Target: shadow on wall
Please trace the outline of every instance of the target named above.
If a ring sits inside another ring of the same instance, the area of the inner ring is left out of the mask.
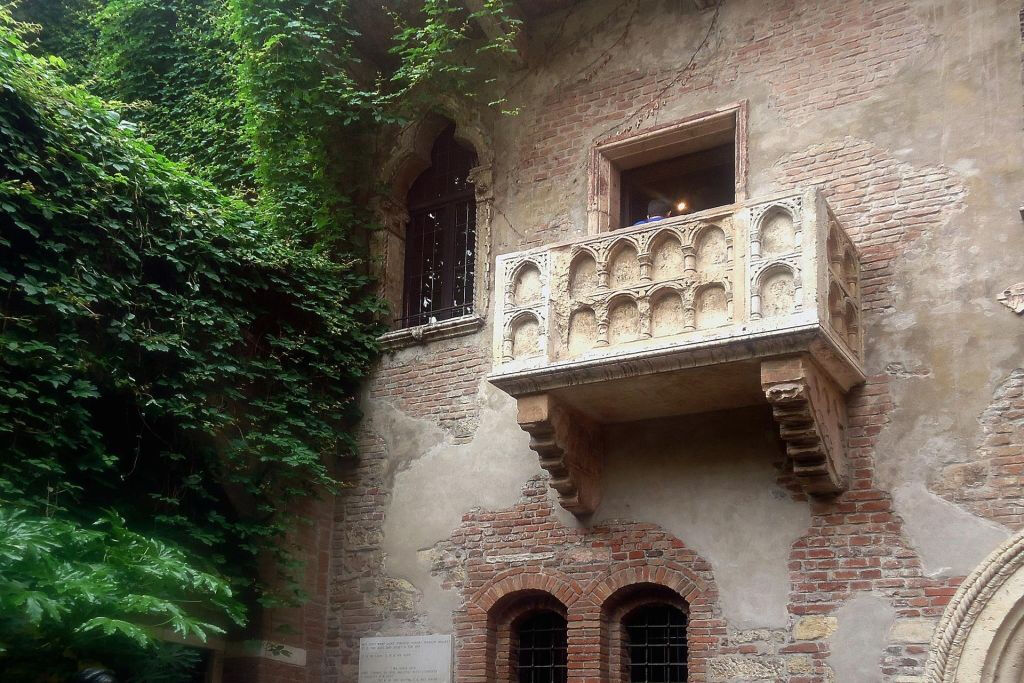
[[[711,563],[718,583],[723,614],[735,628],[784,627],[788,622],[787,606],[790,586],[787,564],[792,544],[806,532],[811,520],[808,503],[794,500],[777,482],[785,455],[768,406],[758,407],[608,426],[606,430],[607,457],[603,500],[591,523],[619,519],[658,524],[677,536]]]

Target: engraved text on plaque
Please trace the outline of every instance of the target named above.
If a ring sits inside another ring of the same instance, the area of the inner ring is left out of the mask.
[[[430,635],[424,636],[360,638],[359,676],[358,683],[450,683],[452,671],[452,635]]]

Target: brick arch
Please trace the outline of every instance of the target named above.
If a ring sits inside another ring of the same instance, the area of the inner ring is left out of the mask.
[[[467,608],[474,607],[485,612],[490,612],[496,603],[507,596],[526,591],[538,591],[552,595],[568,610],[582,596],[579,584],[558,571],[546,568],[539,568],[533,571],[526,571],[516,568],[500,573],[475,592],[467,601]]]
[[[458,640],[457,661],[457,682],[462,683],[486,683],[509,680],[514,623],[532,611],[552,610],[571,620],[572,608],[582,595],[579,584],[557,570],[546,568],[523,569],[513,568],[496,575],[473,593],[467,600],[464,612],[456,620],[455,626]]]
[[[654,566],[646,565],[627,567],[613,571],[603,578],[595,579],[588,587],[585,592],[591,602],[599,608],[617,591],[628,586],[638,584],[652,584],[672,590],[688,603],[692,603],[703,597],[707,590],[703,581],[688,568],[674,563],[666,565]]]
[[[722,629],[715,622],[712,605],[717,595],[714,589],[687,567],[673,563],[665,565],[647,565],[623,567],[591,582],[585,592],[588,612],[579,617],[599,626],[592,635],[591,646],[597,645],[598,658],[587,672],[587,676],[603,680],[620,680],[626,673],[625,645],[622,623],[627,614],[644,605],[654,603],[667,603],[686,612],[689,620],[687,631],[691,641],[689,655],[690,680],[701,681],[709,652],[717,648],[713,631]]]

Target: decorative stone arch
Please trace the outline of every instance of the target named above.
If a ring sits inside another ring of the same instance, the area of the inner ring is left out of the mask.
[[[590,247],[577,245],[572,250],[568,276],[568,284],[570,296],[579,297],[592,293],[600,286],[607,286],[607,270],[601,255]],[[592,261],[593,273],[580,272],[586,259]]]
[[[750,250],[752,258],[773,257],[799,251],[802,240],[802,227],[799,211],[799,205],[793,203],[777,202],[760,207],[752,228],[750,232]],[[773,240],[771,235],[765,232],[766,226],[777,217],[784,217],[790,221],[789,235],[777,235],[778,238],[789,243],[787,248],[771,249],[767,248]]]
[[[926,669],[926,682],[931,683],[1016,683],[1024,678],[1024,530],[1013,536],[986,558],[961,585],[944,612],[932,641],[930,654]]]
[[[541,330],[546,323],[543,316],[537,310],[525,309],[509,317],[504,326],[502,340],[502,356],[503,362],[508,362],[525,357],[532,357],[545,354],[547,349],[543,344],[545,336],[541,334]],[[533,348],[527,348],[527,353],[523,354],[523,350],[517,343],[517,332],[522,327],[532,322],[535,326],[537,335],[533,342]]]
[[[532,269],[536,271],[538,276],[541,290],[539,296],[544,297],[545,269],[537,259],[528,257],[516,264],[509,273],[507,280],[510,285],[506,292],[505,306],[509,309],[515,307],[540,304],[541,299],[526,301],[515,301],[520,295],[520,279],[525,271]]]
[[[534,571],[511,569],[499,574],[468,598],[465,613],[456,618],[458,682],[490,683],[510,680],[511,648],[514,625],[529,613],[541,610],[555,611],[568,619],[581,594],[578,584],[556,570],[538,568]]]
[[[688,330],[691,325],[693,329],[704,329],[705,325],[700,324],[705,320],[706,311],[702,309],[701,304],[705,302],[705,295],[716,290],[721,290],[724,298],[722,308],[716,311],[721,317],[720,321],[714,314],[711,318],[715,322],[710,327],[729,323],[735,319],[733,290],[731,281],[727,278],[707,280],[699,284],[692,291],[692,298],[687,307],[687,311],[692,310],[692,318],[688,313],[687,318]]]
[[[380,294],[387,302],[392,311],[400,310],[402,305],[406,226],[409,220],[406,197],[412,185],[422,172],[430,167],[430,153],[435,140],[448,125],[455,124],[454,138],[460,143],[472,147],[476,153],[478,165],[471,170],[470,177],[475,189],[476,221],[476,255],[473,304],[473,314],[466,320],[456,319],[388,333],[383,340],[386,346],[396,347],[423,340],[471,332],[481,327],[489,305],[491,236],[494,199],[492,169],[494,154],[490,139],[478,115],[452,100],[443,99],[434,110],[405,126],[387,145],[389,150],[378,167],[376,182],[384,191],[374,202],[374,212],[381,229],[374,234],[371,243],[371,254]]]
[[[686,236],[677,228],[673,226],[663,226],[651,232],[644,237],[641,237],[641,247],[644,252],[649,252],[653,250],[655,246],[660,245],[663,241],[674,239],[681,247],[687,243]]]
[[[793,288],[791,312],[799,311],[802,307],[802,288],[801,275],[799,269],[791,263],[783,259],[775,259],[762,264],[755,272],[752,278],[752,287],[750,293],[750,311],[751,319],[758,320],[763,318],[762,304],[764,299],[763,289],[768,279],[776,274],[787,273],[791,279]]]

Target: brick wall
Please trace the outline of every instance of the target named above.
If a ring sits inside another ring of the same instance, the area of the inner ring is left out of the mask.
[[[282,646],[292,654],[300,650],[305,653],[305,665],[299,665],[263,656],[239,656],[239,652],[229,653],[224,665],[223,683],[318,683],[329,678],[323,667],[328,622],[329,580],[331,573],[331,550],[335,512],[334,500],[327,497],[319,500],[309,500],[300,504],[297,513],[305,521],[294,530],[288,540],[295,557],[304,564],[297,581],[306,598],[301,606],[292,608],[271,608],[259,610],[252,614],[247,639],[253,641],[265,641]],[[268,565],[265,575],[268,582],[274,582],[274,569]]]
[[[789,1],[772,3],[770,7],[738,26],[712,21],[710,12],[687,17],[688,22],[711,27],[709,41],[687,69],[689,53],[680,56],[680,70],[652,71],[616,67],[629,59],[611,59],[598,74],[568,65],[569,76],[552,89],[541,105],[524,113],[530,135],[523,137],[513,171],[521,182],[548,183],[582,171],[590,142],[636,125],[665,122],[661,112],[687,96],[704,91],[731,91],[738,79],[754,78],[770,86],[770,106],[796,126],[813,114],[865,100],[892,81],[904,63],[923,49],[928,35],[908,3],[861,0],[838,3]],[[629,13],[621,6],[612,15],[628,31]],[[534,239],[541,242],[558,240],[556,225]]]
[[[370,397],[389,402],[411,417],[435,420],[442,427],[452,432],[458,442],[471,438],[478,407],[477,396],[480,380],[490,369],[490,342],[481,335],[432,344],[428,352],[400,363],[385,361],[370,382]]]
[[[825,196],[840,222],[861,251],[862,301],[866,325],[877,319],[872,312],[878,309],[891,308],[893,301],[893,265],[911,244],[923,234],[942,226],[953,216],[963,211],[966,191],[961,179],[948,168],[941,166],[915,166],[898,160],[889,153],[866,141],[847,136],[840,139],[827,141],[788,155],[778,161],[773,168],[773,176],[781,187],[791,187],[821,184]]]
[[[434,574],[463,600],[455,619],[459,681],[481,680],[503,645],[499,632],[511,600],[537,590],[550,593],[570,619],[573,681],[594,681],[611,662],[607,600],[628,583],[659,583],[686,595],[691,616],[691,668],[695,680],[771,680],[806,683],[828,680],[829,638],[807,624],[831,616],[856,594],[869,592],[888,598],[901,625],[936,620],[963,577],[927,578],[888,493],[875,479],[876,441],[894,414],[889,375],[878,374],[855,392],[850,401],[851,490],[831,502],[811,502],[811,524],[789,551],[790,619],[787,629],[734,629],[721,617],[712,565],[662,528],[637,520],[579,530],[563,526],[554,514],[542,478],[528,483],[518,504],[503,510],[468,510],[461,526],[432,549]],[[523,135],[510,154],[510,184],[585,182],[588,148],[596,137],[629,126],[665,123],[663,111],[721,92],[736,100],[735,82],[753,77],[768,88],[767,108],[789,125],[799,125],[817,114],[871,99],[925,48],[929,35],[909,3],[875,0],[811,3],[778,1],[738,25],[718,24],[691,70],[637,70],[614,56],[595,65],[571,65],[547,97],[522,113]],[[914,166],[870,141],[841,133],[776,160],[759,160],[773,184],[783,188],[820,182],[839,219],[863,252],[864,326],[877,329],[882,314],[896,303],[895,263],[919,237],[940,227],[965,208],[966,190],[958,175],[945,166]],[[389,575],[382,545],[384,516],[391,502],[383,439],[367,430],[361,436],[361,459],[349,476],[356,485],[337,499],[325,680],[355,681],[359,637],[424,630],[416,610],[417,589]],[[371,397],[391,403],[410,416],[432,420],[466,440],[475,426],[477,388],[489,365],[487,344],[474,337],[434,345],[405,364],[385,363],[369,388]],[[1022,373],[1006,379],[983,418],[984,437],[975,461],[946,469],[950,478],[968,472],[970,481],[933,489],[977,513],[1021,529]],[[903,630],[878,657],[885,682],[922,674],[927,652],[927,628]],[[562,239],[571,227],[542,216],[516,249]],[[629,8],[613,7],[601,28],[610,44],[629,25]],[[779,474],[780,490],[802,497],[783,471]],[[691,17],[708,26],[710,12]]]

